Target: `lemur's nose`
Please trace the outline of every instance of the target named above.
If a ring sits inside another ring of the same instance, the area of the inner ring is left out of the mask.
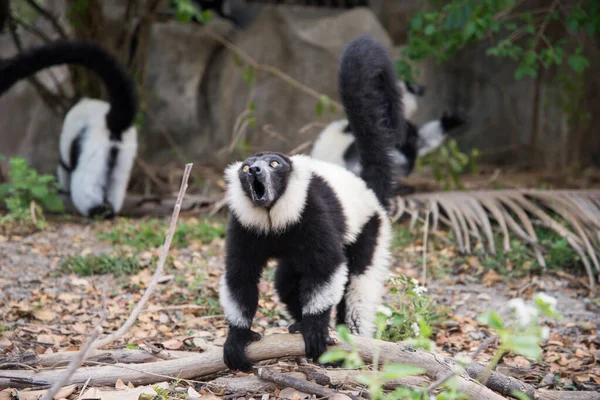
[[[254,166],[250,167],[249,171],[251,175],[260,175],[262,172],[261,168],[258,166]]]

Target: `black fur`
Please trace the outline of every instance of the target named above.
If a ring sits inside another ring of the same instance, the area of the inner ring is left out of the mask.
[[[6,91],[18,81],[46,68],[63,64],[75,64],[83,66],[92,70],[100,76],[106,86],[109,95],[110,109],[106,118],[107,127],[111,133],[111,139],[120,140],[122,133],[132,125],[137,111],[137,100],[135,84],[127,72],[117,60],[106,50],[94,43],[83,41],[71,41],[61,40],[39,47],[35,47],[17,55],[0,66],[0,95]]]
[[[403,108],[401,97],[392,63],[385,48],[370,36],[362,35],[352,41],[345,49],[341,58],[339,76],[339,87],[342,103],[355,136],[362,166],[361,176],[375,193],[383,206],[388,209],[390,199],[393,195],[393,178],[392,163],[388,151],[399,136],[404,143],[406,127],[403,116]]]
[[[82,149],[82,142],[85,135],[87,131],[87,127],[83,126],[79,131],[74,139],[71,143],[69,155],[70,159],[70,168],[69,172],[75,170],[78,165]]]
[[[443,131],[446,133],[466,123],[467,118],[465,114],[461,112],[451,113],[453,112],[444,112],[440,120]]]

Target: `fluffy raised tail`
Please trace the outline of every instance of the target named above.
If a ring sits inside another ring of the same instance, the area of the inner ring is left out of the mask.
[[[0,94],[4,93],[15,83],[45,68],[63,64],[74,64],[83,66],[94,71],[103,80],[109,95],[110,109],[106,118],[107,126],[113,138],[119,139],[122,133],[133,124],[134,118],[137,112],[137,100],[135,84],[126,70],[111,54],[100,46],[90,42],[61,40],[42,46],[30,49],[12,58],[0,63]]]
[[[386,49],[372,37],[363,35],[355,39],[346,46],[341,58],[338,81],[342,103],[355,136],[362,167],[361,177],[375,193],[383,206],[388,209],[390,200],[393,196],[393,171],[390,153],[398,137],[406,138],[401,97],[393,66]]]

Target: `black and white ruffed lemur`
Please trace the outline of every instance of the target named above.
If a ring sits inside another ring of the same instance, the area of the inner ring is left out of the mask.
[[[279,297],[295,321],[288,330],[302,333],[307,357],[316,360],[332,342],[328,330],[332,309],[336,307],[337,324],[346,324],[353,334],[373,336],[376,308],[384,292],[384,282],[389,274],[391,230],[387,209],[393,194],[393,168],[390,153],[397,137],[405,135],[406,124],[402,112],[401,96],[391,61],[385,48],[370,36],[360,36],[347,45],[341,58],[338,80],[342,102],[353,130],[363,167],[360,177],[340,166],[301,155],[289,157],[275,152],[260,152],[229,166],[225,171],[228,207],[231,212],[226,239],[226,268],[220,284],[220,301],[224,309],[229,330],[224,347],[224,361],[231,370],[249,371],[253,367],[245,352],[246,345],[261,338],[251,327],[258,301],[258,285],[262,271],[271,258],[278,261],[275,277],[275,286]]]

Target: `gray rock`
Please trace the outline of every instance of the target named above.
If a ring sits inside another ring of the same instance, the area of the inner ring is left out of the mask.
[[[256,105],[256,128],[249,127],[242,139],[251,144],[250,151],[269,150],[286,152],[317,135],[319,130],[315,129],[303,136],[297,133],[300,128],[314,121],[328,122],[342,116],[328,113],[319,118],[315,113],[316,100],[267,72],[260,72],[256,84],[251,90],[243,78],[243,72],[232,53],[203,34],[204,27],[169,24],[155,25],[149,46],[150,54],[147,73],[147,86],[156,92],[148,103],[150,113],[159,123],[148,120],[148,130],[143,136],[147,146],[145,153],[155,161],[163,161],[172,158],[172,150],[159,130],[167,129],[182,149],[186,157],[202,164],[224,165],[231,160],[245,155],[238,151],[231,153],[224,151],[231,143],[236,119],[247,108],[250,93]],[[265,7],[250,26],[236,35],[234,41],[237,46],[259,63],[277,68],[302,83],[337,100],[337,73],[339,56],[347,43],[359,34],[370,33],[389,47],[390,39],[372,12],[366,9],[357,9],[345,12],[329,9],[285,7]],[[228,31],[222,21],[215,21],[207,28]],[[262,129],[267,124],[280,135],[271,136]]]

